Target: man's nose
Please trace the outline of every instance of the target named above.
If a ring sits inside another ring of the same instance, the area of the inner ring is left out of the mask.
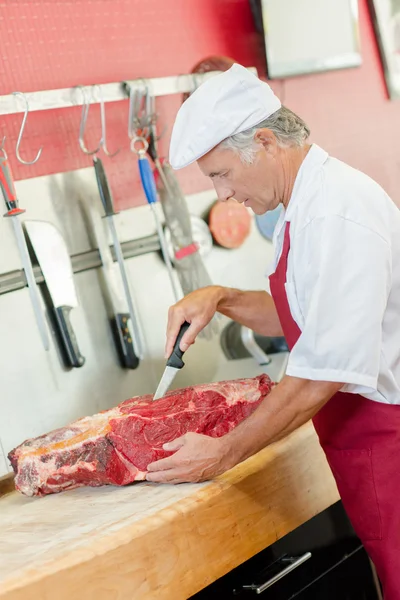
[[[222,201],[226,201],[233,197],[235,195],[234,194],[233,190],[229,187],[219,182],[215,181],[213,182],[215,190],[217,194],[218,200]]]

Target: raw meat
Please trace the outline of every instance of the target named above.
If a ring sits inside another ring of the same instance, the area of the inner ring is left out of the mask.
[[[219,201],[214,204],[211,209],[208,218],[210,230],[214,239],[217,244],[225,248],[232,249],[240,247],[248,236],[251,228],[251,218],[249,213],[245,206],[232,199],[224,202]]]
[[[163,398],[154,402],[151,395],[132,398],[109,410],[75,421],[71,425],[53,431],[37,438],[26,441],[10,452],[9,459],[16,474],[15,481],[16,488],[26,496],[40,496],[82,486],[100,486],[105,484],[122,485],[145,479],[147,464],[173,453],[162,450],[162,445],[188,432],[195,432],[215,437],[219,437],[229,432],[251,413],[271,390],[272,384],[268,376],[264,374],[252,379],[241,379],[196,386],[170,392]]]

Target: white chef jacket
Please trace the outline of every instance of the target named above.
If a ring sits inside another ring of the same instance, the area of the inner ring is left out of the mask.
[[[310,149],[298,173],[288,207],[281,215],[274,232],[275,258],[269,272],[274,272],[281,254],[286,222],[290,222],[290,250],[288,260],[286,291],[292,316],[301,330],[301,336],[290,353],[287,369],[287,375],[313,380],[344,382],[343,391],[357,393],[375,401],[400,405],[400,211],[380,186],[366,175],[331,157],[314,143]]]

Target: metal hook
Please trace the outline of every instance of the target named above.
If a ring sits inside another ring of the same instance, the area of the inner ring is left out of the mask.
[[[137,92],[135,86],[129,85],[129,103],[128,126],[128,136],[131,140],[135,136],[135,132],[138,126],[136,115],[137,111],[136,110],[136,104]]]
[[[149,128],[156,123],[157,117],[155,105],[155,96],[151,82],[152,81],[146,81],[146,112]]]
[[[145,91],[144,114],[144,118],[146,126],[146,137],[150,136],[157,120],[157,116],[155,108],[155,96],[151,84],[150,80],[145,80]]]
[[[92,87],[97,90],[100,101],[100,106],[101,128],[101,134],[100,145],[107,156],[112,157],[116,155],[120,150],[120,148],[115,151],[114,153],[110,153],[107,147],[106,136],[106,123],[105,108],[105,104],[103,95],[101,87],[98,83]]]
[[[140,115],[144,94],[143,90],[138,88],[136,85],[131,85],[129,92],[129,104],[128,127],[128,135],[130,139],[138,135],[138,131],[142,129],[142,125]]]
[[[148,143],[147,139],[141,136],[133,136],[131,140],[130,148],[132,152],[135,152],[138,156],[143,157],[146,153],[149,147],[149,143]],[[142,147],[137,147],[138,142],[141,146]]]
[[[133,110],[134,97],[134,93],[133,86],[129,86],[129,102],[128,123],[128,136],[130,140],[134,136],[133,129],[133,116],[134,108]],[[126,85],[125,89],[128,89],[128,86]]]
[[[149,153],[151,157],[154,161],[158,159],[158,147],[157,149],[158,142],[164,134],[166,130],[165,124],[160,135],[157,135],[157,124],[158,116],[156,112],[155,97],[151,81],[147,81],[146,90],[147,88],[146,107],[146,111],[148,116],[149,130]]]
[[[22,164],[29,165],[35,164],[39,159],[41,155],[43,148],[44,147],[40,148],[35,159],[31,161],[26,161],[21,158],[19,150],[23,134],[25,127],[28,114],[29,110],[29,106],[28,101],[25,95],[21,92],[13,92],[13,95],[21,97],[24,101],[26,106],[24,116],[22,122],[21,128],[18,137],[16,147],[16,154],[17,158]],[[2,144],[4,144],[4,139]]]
[[[153,116],[153,109],[154,101],[153,96],[150,92],[148,83],[145,79],[141,79],[142,89],[138,88],[137,85],[129,85],[129,105],[128,128],[128,135],[131,140],[134,137],[148,137],[150,133],[150,127]]]
[[[103,138],[101,138],[98,146],[95,150],[91,151],[87,149],[84,140],[84,136],[90,105],[86,92],[85,88],[82,86],[76,86],[82,91],[83,100],[81,118],[79,132],[79,145],[81,149],[85,154],[90,155],[96,154],[100,149],[102,144]]]

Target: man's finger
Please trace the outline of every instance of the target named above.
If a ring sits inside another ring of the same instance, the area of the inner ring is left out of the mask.
[[[197,336],[201,331],[203,329],[203,325],[198,322],[198,321],[193,320],[189,327],[183,336],[180,344],[180,348],[184,353],[190,346],[190,345],[194,344]]]
[[[185,321],[191,324],[183,336],[180,345],[181,352],[186,352],[189,347],[194,344],[197,336],[207,324],[197,319],[190,320],[192,319],[183,313],[176,307],[172,307],[169,312],[167,328],[167,338],[165,350],[165,357],[169,358],[173,350],[174,345],[182,325]]]
[[[161,459],[153,462],[148,465],[147,468],[148,471],[162,471],[170,469],[172,469],[178,465],[179,461],[180,460],[177,461],[174,454],[172,456]]]

